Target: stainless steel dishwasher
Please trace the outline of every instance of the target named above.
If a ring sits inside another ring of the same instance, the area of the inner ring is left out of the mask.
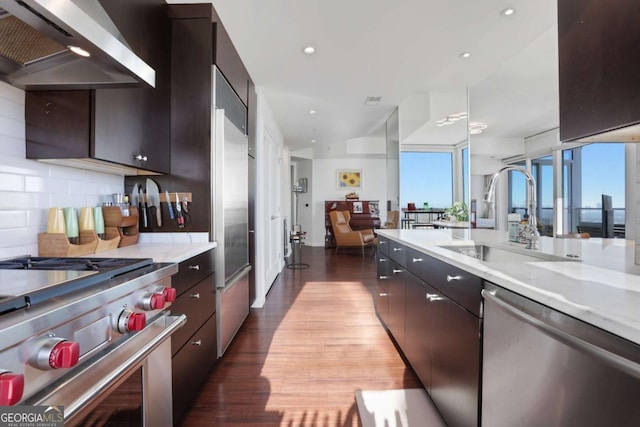
[[[640,422],[640,406],[637,401],[640,394],[640,346],[617,336],[502,288],[487,283],[482,293],[484,297],[484,322],[482,408],[482,425],[494,427],[531,426],[638,426]]]

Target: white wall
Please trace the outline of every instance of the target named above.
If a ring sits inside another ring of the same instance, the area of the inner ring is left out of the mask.
[[[278,274],[284,266],[283,222],[287,218],[287,223],[291,225],[289,197],[290,193],[289,176],[289,162],[288,153],[284,149],[284,142],[282,134],[261,89],[257,87],[256,166],[257,170],[256,177],[256,222],[255,226],[256,252],[255,278],[256,298],[252,307],[262,307],[266,300],[266,295]],[[278,194],[274,212],[270,209],[274,202],[266,195]],[[272,153],[267,145],[267,139],[273,142],[278,153]],[[280,191],[272,191],[277,187]],[[272,215],[278,218],[272,220]]]
[[[96,206],[102,202],[110,200],[110,194],[124,192],[124,180],[122,176],[52,165],[26,159],[24,104],[24,92],[0,81],[0,258],[7,258],[26,254],[37,255],[37,234],[45,231],[48,207],[69,207]]]
[[[380,201],[381,221],[384,222],[386,218],[386,188],[387,184],[386,171],[386,158],[336,158],[330,159],[324,158],[312,160],[312,176],[309,182],[313,190],[306,194],[310,194],[309,207],[302,207],[308,202],[300,200],[300,211],[307,210],[303,213],[310,222],[305,224],[307,235],[307,244],[311,246],[324,246],[325,226],[325,219],[324,204],[325,200],[342,200],[349,191],[337,190],[337,179],[336,174],[338,169],[361,169],[363,188],[357,191],[361,200],[376,200]]]

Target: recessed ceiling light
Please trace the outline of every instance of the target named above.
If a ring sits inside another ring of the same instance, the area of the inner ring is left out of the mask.
[[[316,110],[309,110],[309,114],[312,115],[316,114]]]
[[[307,55],[313,55],[316,51],[316,49],[312,46],[307,46],[303,48],[303,52]]]
[[[505,9],[504,9],[499,13],[503,16],[510,16],[514,14],[515,13],[515,9],[511,8],[507,8]]]
[[[367,96],[364,103],[365,106],[373,106],[378,105],[381,99],[381,97],[379,96]]]
[[[472,55],[468,52],[464,52],[459,55],[461,59],[462,58],[466,58],[465,59],[470,57]]]
[[[90,57],[90,53],[87,51],[77,46],[69,45],[68,47],[71,51],[80,56],[86,57]]]
[[[312,139],[311,142],[314,143],[317,141],[314,139]]]

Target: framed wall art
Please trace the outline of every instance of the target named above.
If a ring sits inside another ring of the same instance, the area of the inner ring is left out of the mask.
[[[362,171],[359,169],[337,169],[337,190],[358,190],[362,189]]]

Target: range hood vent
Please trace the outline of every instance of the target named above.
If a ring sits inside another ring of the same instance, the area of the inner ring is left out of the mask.
[[[155,87],[155,71],[134,53],[100,4],[98,0],[0,0],[0,78],[15,86],[25,89],[78,89],[137,86]],[[87,59],[69,51],[69,46],[77,46],[92,54]]]

